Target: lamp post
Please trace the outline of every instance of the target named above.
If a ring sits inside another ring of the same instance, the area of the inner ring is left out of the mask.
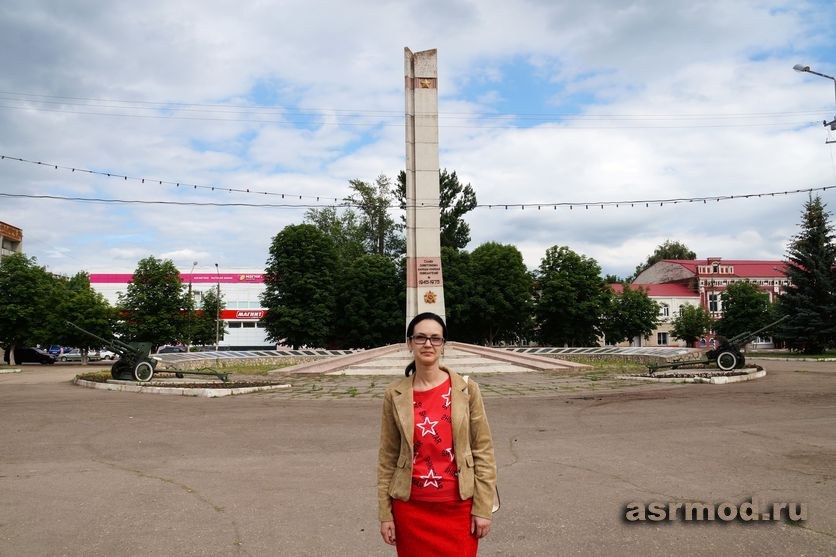
[[[834,83],[834,100],[836,103],[836,77],[835,77],[812,70],[809,65],[799,64],[793,66],[794,70],[799,72],[812,74],[832,80]],[[824,121],[823,125],[830,128],[832,130],[836,130],[836,117],[833,118],[835,119],[830,122]],[[835,141],[826,141],[826,143],[832,143]]]
[[[191,332],[191,323],[194,310],[192,287],[193,277],[193,272],[198,262],[194,261],[189,275],[188,294],[188,309],[187,338],[187,351],[191,350],[192,341]]]
[[[219,351],[219,331],[220,309],[220,278],[219,274],[218,263],[215,263],[216,273],[216,313],[215,336],[215,351]]]

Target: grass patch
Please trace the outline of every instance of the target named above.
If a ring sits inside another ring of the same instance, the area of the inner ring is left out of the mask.
[[[588,365],[593,369],[563,370],[556,373],[563,376],[570,375],[578,375],[586,377],[594,374],[598,379],[611,375],[627,374],[647,371],[647,365],[642,362],[635,362],[623,359],[615,358],[611,359],[591,358],[577,358],[572,361]]]
[[[101,370],[99,371],[95,371],[83,373],[78,375],[78,378],[84,380],[94,382],[105,383],[111,378],[111,374],[110,370]]]

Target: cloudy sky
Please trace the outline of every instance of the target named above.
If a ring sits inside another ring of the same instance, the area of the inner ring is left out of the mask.
[[[404,165],[403,48],[439,50],[440,164],[474,186],[480,206],[466,217],[472,228],[471,250],[487,240],[517,245],[530,268],[536,268],[548,247],[565,245],[598,261],[604,272],[626,276],[665,239],[683,241],[701,257],[780,259],[797,228],[806,193],[675,204],[639,203],[600,207],[601,202],[727,196],[827,187],[836,184],[836,155],[821,121],[834,119],[834,84],[830,80],[791,70],[800,61],[825,74],[836,75],[836,8],[830,0],[643,2],[544,0],[300,1],[248,2],[232,1],[4,0],[0,5],[0,133],[0,211],[0,220],[24,229],[24,251],[54,272],[129,272],[147,255],[172,259],[183,271],[237,270],[263,268],[271,238],[286,225],[302,222],[305,209],[286,205],[316,205],[347,195],[349,179],[373,180],[382,173],[393,178]],[[836,188],[819,192],[831,211],[836,207]]]

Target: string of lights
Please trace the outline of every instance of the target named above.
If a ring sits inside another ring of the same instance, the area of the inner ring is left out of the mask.
[[[71,201],[101,203],[230,207],[297,208],[352,207],[357,205],[348,198],[340,200],[334,197],[288,194],[253,190],[249,188],[236,188],[224,186],[209,186],[166,180],[134,177],[118,173],[77,168],[5,155],[0,155],[0,159],[48,167],[58,170],[66,170],[98,175],[128,181],[146,182],[195,189],[204,189],[220,192],[236,192],[250,194],[279,196],[283,199],[287,198],[310,199],[318,202],[300,204],[278,203],[197,202],[152,200],[132,200],[45,195],[0,193],[4,197]],[[836,185],[823,186],[750,193],[693,197],[661,198],[593,201],[506,203],[487,203],[477,204],[475,208],[498,209],[550,209],[567,208],[571,210],[596,208],[645,207],[692,203],[704,203],[781,196],[803,193],[822,192],[836,188]],[[408,207],[421,208],[438,208],[436,204],[418,203]],[[401,204],[391,204],[388,208],[407,207]]]
[[[314,199],[318,201],[330,198],[325,196],[309,196],[297,194],[281,193],[257,190],[252,188],[227,186],[204,185],[163,179],[132,176],[120,173],[94,170],[37,161],[5,155],[0,155],[0,160],[5,160],[53,168],[55,170],[61,170],[115,178],[125,181],[163,185],[171,185],[179,187],[232,193],[231,192],[272,196],[278,196],[284,199]],[[335,202],[339,202],[338,198],[332,198]]]

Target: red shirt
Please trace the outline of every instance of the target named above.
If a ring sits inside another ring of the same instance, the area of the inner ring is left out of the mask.
[[[423,501],[459,501],[457,470],[453,445],[451,410],[451,382],[449,377],[444,383],[430,390],[421,392],[413,391],[414,417],[415,428],[413,436],[413,470],[411,499]]]

